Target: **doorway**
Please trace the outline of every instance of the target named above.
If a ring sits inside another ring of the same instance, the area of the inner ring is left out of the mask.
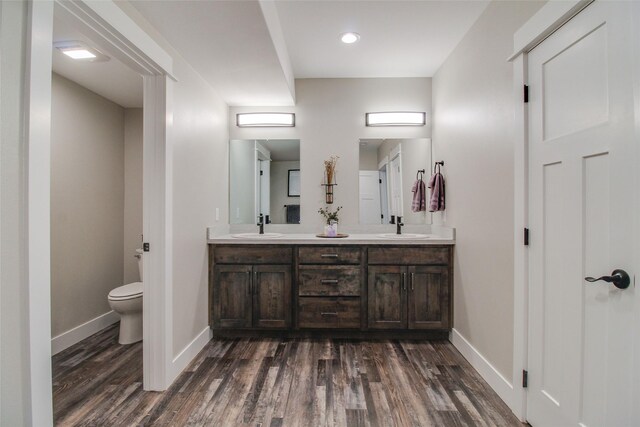
[[[171,253],[170,249],[171,223],[167,211],[171,198],[171,187],[168,182],[167,117],[172,114],[170,94],[173,64],[173,59],[113,3],[78,2],[29,2],[23,9],[29,14],[25,26],[25,66],[27,71],[24,78],[25,120],[25,172],[21,184],[27,189],[25,201],[19,212],[24,225],[25,246],[24,283],[28,296],[24,303],[25,315],[29,320],[25,327],[28,344],[24,371],[29,380],[25,387],[22,407],[34,425],[49,425],[52,419],[51,406],[51,394],[50,241],[50,174],[50,118],[53,18],[53,8],[61,8],[65,18],[82,22],[82,33],[113,47],[115,56],[143,76],[144,88],[144,189],[143,216],[145,241],[150,243],[153,250],[145,254],[145,290],[144,371],[144,387],[150,390],[164,390],[176,375],[171,368],[171,314],[168,309],[171,298]]]
[[[144,388],[148,390],[164,390],[172,381],[174,374],[171,369],[171,312],[168,308],[171,301],[171,289],[172,259],[171,248],[167,243],[171,238],[171,220],[166,208],[171,198],[170,169],[167,160],[167,117],[171,116],[170,86],[172,58],[146,35],[130,30],[135,25],[114,3],[95,5],[82,2],[68,2],[56,1],[53,6],[55,15],[61,22],[74,28],[96,46],[98,50],[108,51],[118,60],[142,78],[143,90],[143,189],[142,216],[145,253],[143,267],[143,368]],[[53,33],[53,25],[47,30]]]
[[[119,320],[119,314],[111,309],[107,295],[120,286],[138,282],[139,291],[130,296],[143,295],[137,256],[141,257],[143,226],[142,209],[143,94],[142,77],[118,60],[107,50],[99,49],[74,26],[60,19],[59,12],[54,8],[52,61],[51,146],[51,277],[52,354],[56,354]],[[79,52],[84,53],[89,59],[72,59]]]

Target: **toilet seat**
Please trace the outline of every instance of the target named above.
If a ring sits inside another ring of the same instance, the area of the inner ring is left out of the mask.
[[[143,282],[135,282],[133,283],[127,284],[116,288],[110,291],[108,295],[108,299],[113,301],[126,300],[137,298],[143,296]]]

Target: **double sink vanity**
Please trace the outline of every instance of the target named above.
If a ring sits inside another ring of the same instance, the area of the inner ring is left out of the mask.
[[[355,234],[343,239],[319,238],[311,234],[246,233],[209,237],[209,323],[215,335],[264,334],[274,331],[280,335],[323,335],[360,337],[393,336],[445,338],[452,325],[452,297],[453,237],[418,234]]]
[[[300,152],[302,147],[298,139],[233,139],[229,145],[229,229],[238,234],[209,235],[209,324],[216,335],[256,334],[355,336],[395,336],[445,337],[452,326],[452,279],[454,231],[431,226],[431,214],[425,210],[414,211],[412,184],[432,168],[431,143],[429,138],[395,139],[359,139],[359,162],[339,162],[335,155],[324,161],[325,171],[322,185],[313,184],[315,177],[304,180]],[[326,224],[338,219],[339,206],[333,206],[334,173],[338,168],[342,180],[360,183],[358,192],[342,199],[340,216],[355,225],[357,211],[358,226],[353,225],[350,231],[360,230],[371,234],[352,234],[346,238],[322,238],[312,234],[289,234],[292,230],[318,231],[301,224],[301,214],[317,210],[319,206],[309,204],[322,190],[327,206],[318,210]],[[404,224],[412,230],[407,234],[401,229]],[[255,231],[256,221],[261,233],[241,231]]]

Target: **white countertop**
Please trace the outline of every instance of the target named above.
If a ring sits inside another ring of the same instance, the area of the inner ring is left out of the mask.
[[[382,237],[378,234],[351,234],[345,238],[322,238],[318,237],[314,234],[294,234],[284,233],[278,237],[251,237],[237,238],[232,234],[225,234],[217,236],[211,236],[208,240],[208,244],[306,244],[329,245],[347,245],[362,244],[385,245],[451,245],[455,244],[455,239],[434,234],[430,234],[427,238],[422,237],[414,238],[402,238],[402,239]]]

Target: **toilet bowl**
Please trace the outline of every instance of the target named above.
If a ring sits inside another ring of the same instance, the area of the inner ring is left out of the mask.
[[[142,340],[143,330],[142,310],[143,308],[143,281],[126,284],[116,288],[111,291],[108,296],[108,302],[113,311],[120,315],[120,325],[118,342],[121,344],[131,344]],[[135,256],[138,258],[138,266],[141,280],[143,280],[142,269],[142,250],[138,249]]]

